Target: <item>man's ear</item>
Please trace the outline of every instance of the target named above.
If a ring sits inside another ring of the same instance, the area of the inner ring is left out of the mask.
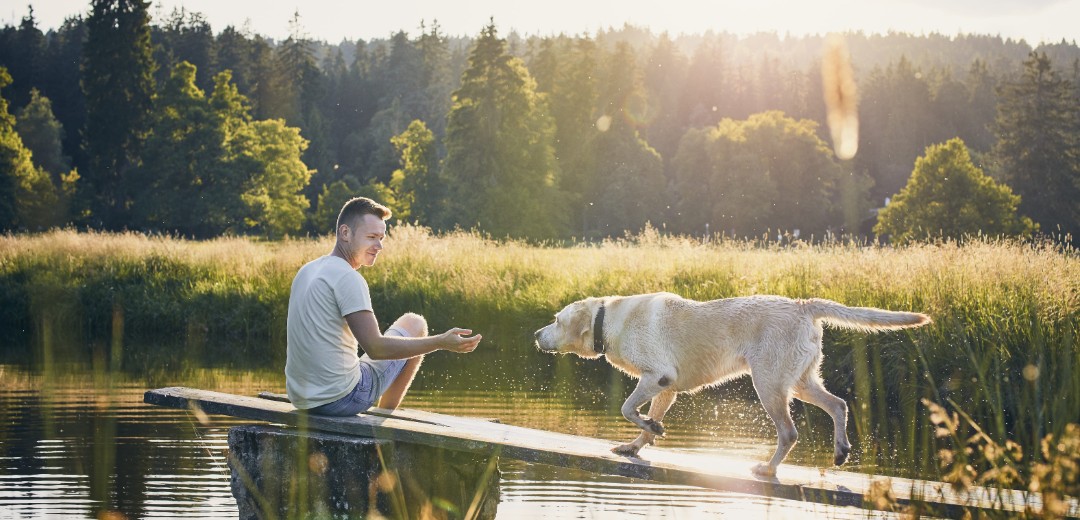
[[[348,225],[343,223],[337,229],[337,238],[344,242],[348,242],[351,238],[350,233],[350,229]]]

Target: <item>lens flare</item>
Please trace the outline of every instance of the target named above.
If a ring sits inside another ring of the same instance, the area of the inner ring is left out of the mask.
[[[834,34],[826,39],[825,50],[822,62],[822,72],[824,99],[827,110],[827,120],[836,156],[842,160],[852,159],[857,152],[858,142],[857,90],[849,54],[843,38]]]

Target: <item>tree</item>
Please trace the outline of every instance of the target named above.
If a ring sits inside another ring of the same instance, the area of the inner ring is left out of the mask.
[[[305,212],[310,204],[302,192],[308,184],[312,174],[302,160],[302,155],[307,145],[298,128],[288,127],[283,120],[255,121],[243,127],[232,145],[235,168],[242,172],[250,172],[240,197],[247,215],[243,223],[245,231],[263,234],[272,238],[278,238],[299,231],[305,219]]]
[[[561,235],[565,230],[559,198],[554,188],[556,165],[552,145],[553,125],[543,97],[536,92],[535,84],[521,60],[508,54],[505,41],[499,38],[492,22],[482,32],[469,57],[469,64],[462,77],[461,87],[454,93],[445,139],[447,152],[443,168],[449,190],[448,205],[439,223],[442,227],[475,226],[494,235],[543,239]]]
[[[856,169],[869,174],[876,182],[871,192],[875,201],[880,202],[898,192],[907,182],[912,162],[926,146],[934,142],[929,135],[935,122],[932,110],[930,87],[922,72],[903,55],[897,63],[889,65],[886,70],[874,70],[870,75],[865,87],[860,90],[860,142],[859,151],[854,160]]]
[[[1022,197],[1020,211],[1029,216],[1046,231],[1077,234],[1080,230],[1080,101],[1074,96],[1070,82],[1057,74],[1046,54],[1032,53],[1024,63],[1024,75],[1001,88],[995,131],[998,140],[993,153],[1001,165],[1004,180]]]
[[[70,158],[64,155],[62,147],[63,127],[56,119],[53,114],[49,98],[42,96],[37,89],[32,89],[30,103],[16,113],[16,120],[15,129],[19,134],[25,146],[32,152],[34,163],[57,178],[71,169]]]
[[[439,140],[445,133],[446,115],[450,108],[451,94],[455,87],[455,76],[451,74],[449,40],[435,19],[429,29],[421,22],[421,30],[427,29],[418,39],[417,46],[423,59],[423,70],[422,83],[425,89],[421,111],[419,117]]]
[[[251,121],[247,99],[238,92],[228,71],[215,75],[213,92],[208,99],[195,83],[196,71],[192,64],[180,62],[158,96],[152,132],[146,143],[141,175],[144,185],[129,190],[137,194],[132,212],[141,228],[169,231],[202,238],[228,233],[251,233],[277,237],[299,231],[308,202],[302,193],[312,175],[300,158],[306,144],[296,128],[287,127],[282,120]]]
[[[437,160],[434,135],[421,120],[414,120],[404,132],[392,138],[392,142],[400,157],[400,168],[393,173],[391,186],[397,193],[397,208],[392,208],[396,217],[403,221],[410,219],[423,224],[429,223],[432,215],[437,214],[445,188],[437,176],[438,158]]]
[[[14,36],[14,51],[6,62],[9,73],[12,77],[12,82],[8,88],[7,97],[14,107],[23,107],[29,102],[31,90],[40,83],[43,78],[45,67],[44,57],[46,50],[46,37],[37,26],[32,4],[27,15],[23,17]]]
[[[590,38],[580,38],[572,42],[561,39],[544,39],[532,66],[544,80],[545,88],[539,90],[545,94],[555,122],[554,149],[559,167],[556,185],[565,198],[570,229],[586,234],[584,214],[589,205],[587,187],[592,184],[596,173],[596,122],[598,115],[596,45]]]
[[[775,181],[768,175],[761,158],[746,142],[741,122],[725,119],[713,128],[689,130],[683,137],[673,162],[675,224],[680,231],[691,234],[712,233],[724,233],[736,236],[752,236],[765,229],[765,222],[772,217],[775,208],[776,190]]]
[[[58,195],[48,173],[33,164],[30,150],[24,146],[14,127],[15,119],[8,111],[8,101],[0,95],[0,230],[12,230],[25,229],[36,230],[56,224]],[[6,69],[0,66],[0,89],[11,83],[11,78]]]
[[[162,83],[168,80],[168,75],[179,62],[187,61],[196,67],[197,75],[195,83],[200,89],[209,90],[212,86],[215,62],[217,57],[215,51],[215,39],[210,24],[202,13],[190,11],[181,6],[174,9],[161,25],[153,27],[153,37],[155,42],[161,42],[156,46],[155,61],[160,67],[159,72],[164,75],[158,78]]]
[[[235,190],[221,183],[225,165],[225,131],[222,120],[213,113],[202,90],[196,85],[196,67],[186,61],[178,63],[155,101],[155,118],[143,149],[143,159],[138,184],[129,188],[134,195],[132,223],[144,229],[164,230],[202,238],[216,235],[225,230],[230,219],[225,214],[236,209],[236,204],[228,204],[230,192],[235,195]]]
[[[688,61],[668,35],[664,32],[650,54],[644,72],[644,81],[650,105],[656,107],[657,116],[644,131],[646,140],[666,159],[672,158],[677,151],[679,140],[685,131],[685,114],[680,112],[680,92],[686,80]]]
[[[838,200],[845,198],[839,182],[841,169],[828,145],[818,136],[816,123],[808,120],[793,120],[777,110],[753,115],[745,121],[726,119],[709,131],[691,131],[684,137],[674,161],[675,208],[678,215],[677,221],[684,232],[702,232],[708,224],[712,232],[721,231],[743,236],[753,236],[769,230],[800,230],[800,236],[822,236],[829,228],[839,226],[843,221],[838,208]]]
[[[154,69],[149,23],[148,0],[91,0],[91,14],[87,20],[87,39],[83,48],[82,85],[86,98],[85,149],[90,162],[80,185],[80,198],[89,213],[87,219],[91,224],[110,229],[120,229],[127,223],[130,195],[123,188],[138,183],[127,177],[133,166],[137,166],[141,151],[140,147],[149,126],[154,88]]]
[[[1016,216],[1021,197],[1014,195],[1009,187],[997,183],[973,164],[968,149],[960,138],[954,138],[944,143],[929,146],[924,156],[917,159],[908,183],[887,206],[879,211],[875,233],[889,236],[890,242],[904,243],[927,238],[959,238],[980,233],[987,235],[1029,235],[1037,228],[1028,217]]]
[[[73,165],[87,171],[81,132],[85,127],[86,115],[85,96],[80,84],[80,68],[83,45],[86,39],[87,29],[85,22],[79,17],[66,19],[59,29],[51,33],[46,54],[47,69],[43,72],[44,78],[40,91],[51,100],[53,112],[66,133],[62,136],[64,155],[71,157]]]
[[[650,221],[655,224],[664,217],[666,190],[662,159],[640,136],[637,128],[645,124],[649,108],[645,98],[641,75],[632,50],[628,44],[620,43],[609,60],[598,88],[601,93],[598,100],[603,122],[598,125],[600,132],[595,138],[595,173],[586,185],[586,201],[591,204],[585,216],[587,234],[620,235],[627,231],[638,232]]]
[[[838,207],[836,197],[841,171],[831,147],[818,136],[817,123],[809,120],[795,120],[778,111],[770,111],[750,116],[743,125],[746,147],[757,155],[765,173],[774,184],[776,192],[771,217],[764,220],[765,227],[773,229],[790,230],[799,229],[801,233],[821,237],[831,227],[837,226],[842,221],[837,214]]]

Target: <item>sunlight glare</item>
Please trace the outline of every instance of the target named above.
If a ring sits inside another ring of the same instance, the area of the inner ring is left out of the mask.
[[[826,40],[822,66],[823,91],[827,110],[827,123],[830,130],[836,156],[842,160],[852,159],[857,152],[858,140],[857,90],[846,44],[842,37],[832,34]]]

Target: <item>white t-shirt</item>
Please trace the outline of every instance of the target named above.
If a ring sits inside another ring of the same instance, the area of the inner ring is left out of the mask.
[[[353,389],[360,379],[358,344],[343,316],[372,308],[368,286],[365,279],[343,259],[335,256],[323,256],[306,264],[298,271],[291,285],[287,322],[286,390],[291,402],[299,409],[309,409],[340,399]]]

